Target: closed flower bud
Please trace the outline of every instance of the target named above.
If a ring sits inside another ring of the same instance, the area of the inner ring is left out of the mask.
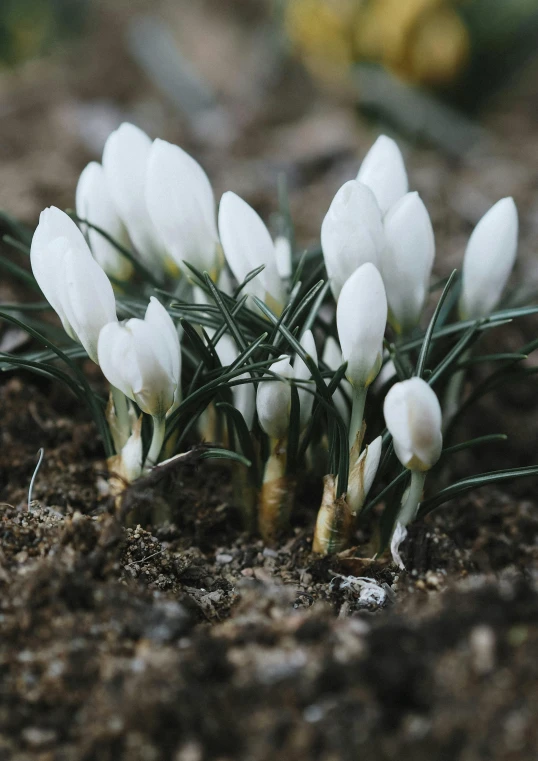
[[[429,282],[435,254],[435,244],[433,231],[429,215],[417,192],[412,192],[405,195],[390,208],[384,219],[386,244],[381,260],[381,270],[386,290],[389,309],[389,320],[397,333],[406,334],[418,324],[428,294]]]
[[[358,388],[366,388],[372,383],[381,368],[383,345],[383,339],[387,318],[387,304],[385,290],[380,273],[372,263],[366,263],[356,270],[343,287],[337,307],[337,327],[343,358],[348,364],[346,375],[351,384]]]
[[[81,174],[76,188],[76,210],[79,217],[100,228],[110,235],[114,240],[124,246],[128,246],[128,236],[125,228],[117,213],[107,186],[105,175],[102,166],[96,162],[90,162]],[[106,273],[117,280],[127,280],[132,273],[132,264],[128,259],[121,255],[117,248],[99,232],[84,224],[82,227],[87,237],[93,256]]]
[[[107,380],[137,404],[142,411],[160,419],[177,403],[181,369],[181,355],[178,335],[173,322],[165,308],[152,296],[144,319],[133,318],[121,323],[112,323],[104,327],[99,337],[98,351],[101,368]]]
[[[385,214],[392,205],[408,192],[408,179],[402,155],[395,141],[382,134],[376,141],[364,159],[356,179],[365,184],[373,191],[382,213]]]
[[[186,262],[201,271],[206,271],[215,279],[220,265],[215,202],[210,182],[205,172],[195,159],[179,147],[157,138],[151,147],[149,153],[145,196],[148,210],[153,223],[163,238],[167,250],[180,268]]]
[[[381,456],[382,446],[382,438],[380,435],[363,451],[355,464],[350,469],[347,494],[346,499],[353,515],[356,515],[363,507],[376,475],[378,469]]]
[[[260,299],[276,313],[280,314],[285,303],[285,288],[278,271],[275,245],[266,226],[255,210],[233,192],[227,191],[223,196],[220,204],[218,221],[221,242],[226,259],[237,281],[241,284],[250,272],[264,264],[264,269],[244,287],[245,292]]]
[[[148,163],[152,142],[150,138],[139,128],[129,123],[123,123],[117,130],[111,133],[105,144],[102,163],[109,191],[117,211],[127,229],[133,245],[142,259],[149,265],[162,264],[165,256],[164,243],[150,217],[146,203],[146,186]]]
[[[86,240],[77,226],[65,213],[54,207],[42,211],[31,245],[31,263],[34,276],[43,293],[60,318],[64,328],[70,337],[83,345],[91,359],[97,363],[97,343],[102,326],[117,320],[114,294],[111,284],[103,270],[92,256]]]
[[[350,418],[350,410],[351,388],[348,381],[343,379],[333,395],[333,401],[338,412],[347,426]],[[341,348],[332,336],[328,336],[325,342],[322,357],[323,363],[331,370],[336,372],[343,363]],[[327,378],[325,383],[329,385],[331,379]],[[346,403],[346,396],[348,400]]]
[[[352,180],[345,183],[336,194],[323,221],[321,231],[321,244],[326,268],[334,297],[337,301],[343,286],[347,279],[364,263],[370,262],[378,266],[384,245],[384,236],[381,212],[372,190],[361,182]]]
[[[460,313],[463,319],[476,319],[488,316],[498,304],[515,262],[518,239],[518,214],[513,198],[504,198],[495,204],[478,223],[471,236],[464,257],[462,281],[462,292],[460,302]]]
[[[253,383],[246,383],[240,385],[232,386],[233,403],[235,407],[242,415],[249,430],[252,429],[256,404],[256,397],[255,388]],[[223,367],[231,365],[237,358],[239,354],[235,342],[229,334],[224,334],[218,342],[215,348],[220,361]],[[247,379],[250,377],[249,373],[245,373],[238,376],[237,380]]]
[[[310,391],[303,386],[299,386],[298,391],[300,406],[300,426],[301,430],[305,428],[310,418],[314,399],[314,386],[312,382]],[[317,352],[312,332],[308,330],[303,335],[300,342],[303,349],[317,365]],[[311,379],[311,371],[301,358],[297,356],[294,362],[293,374],[295,380],[306,381]]]
[[[270,366],[271,372],[281,376],[282,380],[270,380],[259,382],[256,401],[257,412],[260,425],[266,434],[273,439],[283,439],[287,437],[290,419],[291,389],[288,379],[294,376],[288,355],[284,356]]]
[[[426,471],[433,467],[439,459],[442,448],[442,435],[441,431],[442,417],[440,405],[435,393],[424,380],[415,377],[408,380],[396,383],[387,394],[384,404],[384,414],[387,427],[392,436],[396,454],[401,463],[407,468],[417,471]]]
[[[292,249],[289,239],[283,235],[279,235],[275,239],[274,243],[276,264],[279,275],[283,280],[290,278],[292,274]]]

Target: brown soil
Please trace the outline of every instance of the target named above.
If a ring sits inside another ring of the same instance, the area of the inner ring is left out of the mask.
[[[450,506],[413,528],[405,560],[410,573],[397,572],[388,559],[363,559],[359,548],[328,560],[310,553],[315,504],[304,504],[290,538],[272,548],[241,533],[225,469],[187,463],[166,482],[167,508],[160,489],[134,488],[121,522],[104,490],[103,465],[91,426],[65,409],[66,399],[15,378],[0,388],[4,419],[0,469],[6,503],[1,508],[0,592],[0,758],[19,760],[153,761],[308,759],[398,759],[404,753],[412,759],[533,759],[538,740],[535,718],[538,695],[538,515],[534,503],[490,490]],[[46,446],[45,462],[36,480],[31,511],[26,511],[26,489],[35,465],[35,444]],[[126,525],[158,517],[161,525]]]

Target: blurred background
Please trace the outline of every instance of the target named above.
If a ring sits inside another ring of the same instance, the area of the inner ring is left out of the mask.
[[[77,176],[90,159],[99,159],[106,136],[124,120],[132,121],[148,132],[180,144],[198,158],[212,179],[217,197],[228,188],[245,197],[267,219],[278,207],[279,178],[286,177],[299,247],[317,244],[324,215],[337,188],[357,172],[360,161],[381,131],[396,137],[405,155],[412,188],[419,190],[432,216],[437,242],[437,271],[441,276],[460,264],[470,229],[497,199],[513,194],[521,214],[521,241],[517,278],[531,293],[538,282],[536,244],[538,217],[538,0],[2,0],[0,7],[0,207],[33,225],[44,206],[73,207]],[[528,432],[526,443],[534,445],[536,435],[520,408],[522,391],[506,390],[511,413],[504,426]],[[507,344],[521,345],[521,336],[507,331]]]

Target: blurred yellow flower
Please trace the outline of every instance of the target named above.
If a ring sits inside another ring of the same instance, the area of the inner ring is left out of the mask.
[[[289,37],[314,72],[326,75],[327,70],[343,69],[352,61],[369,61],[381,63],[399,76],[415,83],[434,85],[450,83],[465,67],[469,61],[470,47],[468,30],[457,12],[455,0],[289,0],[286,20]]]

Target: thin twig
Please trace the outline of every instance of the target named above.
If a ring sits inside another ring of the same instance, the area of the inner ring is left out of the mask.
[[[32,493],[35,480],[38,472],[43,460],[44,456],[44,448],[40,448],[38,452],[39,458],[35,469],[32,476],[29,486],[28,494],[27,511],[29,513],[31,509],[30,506],[32,499]]]

